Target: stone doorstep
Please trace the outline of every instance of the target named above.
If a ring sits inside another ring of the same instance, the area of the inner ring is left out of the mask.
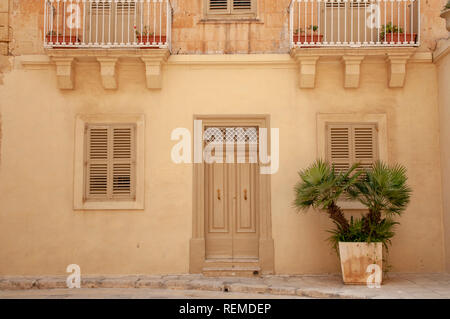
[[[235,278],[212,280],[210,277],[206,278],[201,278],[183,279],[183,276],[126,276],[122,277],[83,277],[80,284],[84,288],[146,288],[161,289],[217,291],[262,294],[283,295],[290,296],[294,295],[313,298],[362,298],[359,296],[353,296],[337,291],[324,291],[308,288],[300,288],[287,285],[283,286],[279,284],[274,285],[268,284],[258,284],[252,283],[240,282],[241,278]],[[0,290],[48,289],[62,289],[66,288],[66,277],[4,277],[0,279]]]

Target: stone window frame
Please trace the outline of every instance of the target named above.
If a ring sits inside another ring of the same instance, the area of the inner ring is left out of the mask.
[[[74,210],[140,210],[144,209],[144,186],[145,176],[144,171],[145,121],[145,116],[142,114],[80,114],[76,116],[75,127],[74,173]],[[123,200],[87,201],[85,198],[85,141],[85,128],[87,124],[122,124],[124,123],[131,123],[136,125],[135,140],[135,157],[136,161],[135,166],[136,177],[135,184],[135,196],[134,200]]]
[[[360,124],[376,124],[377,128],[378,155],[378,159],[384,162],[388,162],[388,145],[387,122],[387,115],[384,113],[373,114],[341,113],[317,113],[317,158],[326,159],[327,157],[327,131],[326,133],[327,124],[347,124],[351,123]],[[359,202],[355,201],[339,201],[338,204],[342,209],[349,210],[364,210],[367,208]]]

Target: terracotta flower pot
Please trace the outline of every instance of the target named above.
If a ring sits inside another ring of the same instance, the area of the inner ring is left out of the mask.
[[[447,31],[449,31],[450,33],[450,9],[448,9],[441,12],[440,17],[446,20],[446,27]]]
[[[368,279],[370,279],[370,283],[380,285],[382,281],[382,243],[380,242],[375,243],[357,242],[339,242],[339,250],[342,273],[344,284],[368,285]],[[378,266],[368,266],[374,264]]]
[[[322,43],[323,41],[323,35],[316,34],[310,35],[306,35],[303,34],[299,35],[294,35],[293,38],[293,42],[295,43],[300,42],[301,44],[305,43],[305,44],[313,42],[318,43],[316,42]]]
[[[153,42],[158,43],[166,43],[167,36],[153,35],[136,35],[136,40],[138,44],[142,43],[146,44],[148,43],[153,44]]]
[[[417,39],[417,34],[413,33],[414,34],[406,33],[386,33],[385,37],[385,41],[389,43],[393,42],[394,43],[402,43],[406,41],[408,43],[412,41],[415,43]]]
[[[63,43],[68,44],[74,44],[81,41],[77,38],[78,37],[75,35],[69,36],[71,35],[46,35],[46,39],[47,43],[51,43],[49,42],[61,44]]]

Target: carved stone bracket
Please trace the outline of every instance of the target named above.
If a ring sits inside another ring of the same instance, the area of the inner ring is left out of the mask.
[[[345,55],[342,58],[345,67],[344,80],[344,87],[347,88],[357,88],[359,87],[360,77],[360,67],[361,63],[365,56]]]
[[[167,54],[161,54],[159,55],[150,55],[142,56],[141,59],[145,65],[145,70],[147,89],[162,89],[162,68],[163,64],[167,62],[168,56]]]
[[[116,68],[118,60],[118,58],[116,57],[97,57],[97,60],[100,64],[101,75],[103,87],[106,89],[117,89],[118,85],[117,84],[117,75]]]
[[[75,58],[79,63],[96,61],[100,63],[100,68],[102,84],[105,89],[118,89],[117,68],[119,59],[143,61],[145,65],[146,84],[149,89],[161,89],[162,85],[162,72],[164,63],[166,63],[170,55],[170,49],[132,49],[134,48],[113,50],[105,49],[84,49],[80,48],[75,50],[61,49],[47,49],[46,53],[56,65],[58,81],[58,85],[60,89],[72,89],[75,87],[74,80],[74,63]],[[27,60],[24,64],[27,65]]]
[[[406,75],[406,64],[411,55],[388,54],[386,61],[388,64],[388,83],[389,87],[394,88],[400,88],[404,86],[405,79]]]
[[[297,51],[293,51],[293,54],[291,54],[297,62],[299,67],[299,73],[298,82],[299,88],[315,88],[316,69],[316,65],[319,58],[317,55],[301,54]]]
[[[344,64],[344,88],[358,88],[360,83],[361,65],[362,61],[367,57],[381,62],[384,58],[387,65],[389,78],[388,81],[389,88],[394,88],[403,87],[406,74],[406,63],[409,61],[413,63],[431,63],[431,53],[423,52],[417,52],[417,48],[413,47],[377,47],[355,48],[342,47],[336,48],[321,47],[323,48],[291,48],[291,57],[295,59],[299,67],[299,88],[315,88],[316,67],[317,61],[342,61]]]
[[[75,73],[73,65],[74,57],[53,57],[52,59],[56,65],[56,72],[58,87],[61,89],[74,89],[74,73]]]

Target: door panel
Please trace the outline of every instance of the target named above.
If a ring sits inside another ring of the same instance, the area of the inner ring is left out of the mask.
[[[232,258],[232,242],[230,218],[228,211],[230,206],[229,199],[227,195],[227,177],[229,169],[228,164],[212,163],[214,164],[205,164],[205,187],[206,201],[205,205],[206,211],[205,219],[206,233],[206,258]]]
[[[248,163],[244,164],[236,164],[236,190],[237,188],[235,219],[235,226],[233,234],[233,258],[258,258],[258,245],[259,239],[257,229],[257,209],[256,205],[257,201],[257,169],[258,165]]]
[[[243,163],[239,164],[224,164],[214,163],[205,165],[205,223],[206,259],[223,258],[258,258],[259,241],[258,226],[258,170],[258,164]]]

